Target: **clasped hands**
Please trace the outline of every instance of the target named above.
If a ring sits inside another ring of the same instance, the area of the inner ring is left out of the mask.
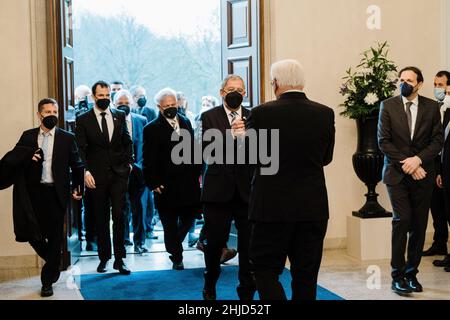
[[[412,176],[414,180],[419,181],[425,179],[427,175],[427,173],[421,166],[422,162],[420,158],[416,156],[409,158],[399,162],[403,165],[402,167],[402,171],[403,169],[404,173]]]
[[[244,137],[246,134],[246,128],[245,119],[239,118],[233,122],[231,128],[234,136],[237,137]]]

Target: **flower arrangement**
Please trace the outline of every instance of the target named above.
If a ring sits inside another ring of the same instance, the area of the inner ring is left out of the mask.
[[[345,97],[345,102],[339,106],[346,108],[340,115],[353,119],[358,119],[372,115],[378,111],[382,101],[388,98],[392,97],[397,87],[398,79],[397,68],[393,61],[388,60],[388,43],[379,43],[376,48],[371,48],[363,53],[363,57],[355,70],[347,69],[347,76],[343,78],[345,82],[341,87],[340,93]]]

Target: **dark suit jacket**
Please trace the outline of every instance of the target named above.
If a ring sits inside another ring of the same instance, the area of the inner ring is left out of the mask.
[[[52,170],[55,187],[62,208],[66,208],[70,199],[71,190],[70,168],[72,171],[72,176],[74,185],[73,190],[78,186],[84,187],[84,167],[80,158],[74,135],[61,129],[56,128],[54,140],[54,144],[52,164]],[[42,162],[38,163],[32,162],[28,169],[26,176],[28,185],[32,188],[37,187],[40,183],[42,175]],[[31,147],[38,150],[38,140],[39,128],[35,128],[24,132],[16,146]]]
[[[201,165],[194,164],[193,158],[191,164],[185,164],[177,165],[173,163],[171,155],[173,148],[179,143],[170,141],[174,130],[163,115],[161,113],[158,118],[146,126],[144,130],[143,164],[144,176],[147,185],[150,191],[164,185],[162,195],[155,193],[155,204],[158,209],[170,209],[189,206],[193,206],[200,210],[200,185],[199,181],[201,170]],[[188,119],[178,114],[180,128],[188,130],[191,136],[191,146],[194,147],[194,135],[192,127]]]
[[[419,95],[419,104],[414,136],[412,140],[410,135],[404,103],[401,96],[397,96],[386,100],[381,103],[378,128],[378,139],[380,148],[385,156],[385,162],[383,172],[383,180],[386,185],[396,185],[400,183],[406,175],[402,169],[402,164],[399,162],[411,157],[418,156],[422,161],[422,167],[427,173],[427,178],[418,182],[422,184],[433,184],[435,179],[435,158],[443,148],[443,128],[441,122],[440,110],[437,102]]]
[[[289,92],[284,94],[276,101],[270,102],[252,110],[248,123],[248,129],[254,129],[258,131],[262,129],[271,130],[279,130],[279,169],[277,175],[261,175],[261,165],[256,169],[252,185],[249,210],[249,217],[251,221],[266,222],[291,222],[320,221],[327,220],[329,216],[328,198],[323,168],[332,162],[335,140],[334,113],[332,109],[309,100],[304,93],[296,92]]]
[[[142,108],[137,107],[132,109],[132,113],[133,113],[144,116],[147,120],[148,124],[149,123],[153,121],[158,117],[158,113],[153,109],[149,107],[146,106]]]
[[[76,138],[80,151],[80,155],[86,167],[86,170],[91,172],[95,180],[97,185],[106,183],[109,171],[111,170],[118,175],[127,178],[130,171],[130,165],[134,164],[133,155],[133,149],[132,140],[128,131],[125,118],[125,113],[119,110],[111,109],[114,121],[114,130],[111,142],[106,142],[102,137],[102,132],[93,109],[78,117],[76,123]]]
[[[236,192],[245,203],[249,203],[250,185],[253,174],[254,166],[247,164],[242,165],[238,164],[227,164],[206,164],[204,168],[202,194],[201,199],[203,203],[225,203],[231,201],[235,195]],[[202,136],[207,130],[214,129],[218,130],[223,134],[224,148],[224,163],[227,155],[225,144],[226,138],[226,130],[232,130],[224,106],[218,106],[201,114]],[[242,116],[248,118],[251,112],[248,109],[242,108]],[[203,150],[210,144],[207,142],[203,142]],[[246,144],[246,154],[248,154],[248,144]]]
[[[136,114],[131,113],[132,125],[132,133],[133,149],[135,164],[138,168],[142,169],[143,153],[143,135],[144,129],[147,124],[147,119],[143,116]]]
[[[435,159],[436,169],[436,174],[442,174],[442,170],[443,163],[442,161],[443,159],[440,153]],[[446,128],[450,122],[450,109],[447,109],[444,114],[443,121],[443,123],[444,133]],[[445,140],[444,145],[446,142]],[[444,146],[445,148],[445,145]]]

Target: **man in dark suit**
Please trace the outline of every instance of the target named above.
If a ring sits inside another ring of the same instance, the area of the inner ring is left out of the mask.
[[[76,137],[81,156],[86,166],[85,182],[91,193],[93,209],[96,221],[98,241],[98,250],[100,261],[97,271],[101,273],[106,272],[107,262],[111,259],[110,222],[110,204],[112,208],[113,230],[113,239],[115,260],[113,268],[126,275],[131,274],[123,260],[126,256],[124,241],[125,200],[129,176],[133,162],[132,141],[126,125],[125,114],[121,111],[110,108],[111,90],[109,84],[100,81],[93,85],[92,91],[95,101],[95,108],[77,118],[76,127]]]
[[[145,237],[144,210],[142,200],[145,188],[145,183],[142,170],[143,152],[143,130],[147,123],[147,119],[140,115],[131,113],[131,104],[133,100],[131,93],[126,90],[122,90],[116,93],[114,104],[117,106],[117,109],[123,111],[126,115],[126,121],[128,130],[132,136],[134,157],[135,161],[133,165],[133,169],[130,175],[127,197],[125,224],[125,244],[129,241],[130,229],[130,220],[132,221],[133,229],[133,239],[135,252],[140,254],[148,252],[145,246]]]
[[[248,122],[248,129],[255,129],[259,135],[264,130],[279,132],[279,141],[270,141],[271,144],[279,143],[279,154],[271,155],[279,159],[278,173],[270,175],[263,174],[263,166],[258,166],[255,172],[250,199],[249,216],[252,226],[250,249],[250,257],[254,267],[258,292],[262,300],[286,300],[285,292],[278,279],[284,270],[287,256],[291,265],[293,300],[316,300],[317,279],[322,257],[323,245],[329,217],[328,199],[323,168],[332,162],[335,139],[334,114],[332,109],[309,100],[304,93],[304,74],[302,66],[296,60],[284,60],[272,65],[272,83],[277,100],[253,109]]]
[[[178,142],[172,141],[172,137],[179,136],[190,141],[190,146],[194,148],[194,132],[188,119],[178,114],[178,108],[175,91],[168,88],[162,90],[156,95],[155,100],[160,110],[159,117],[145,127],[144,132],[143,166],[145,180],[148,187],[155,195],[155,203],[160,216],[164,231],[164,238],[166,249],[170,255],[174,270],[183,270],[183,248],[182,243],[200,209],[200,188],[199,179],[201,171],[201,164],[195,164],[192,156],[187,163],[177,164],[171,153]]]
[[[70,133],[56,127],[58,120],[58,106],[56,101],[52,99],[44,99],[39,103],[38,114],[41,124],[39,128],[25,131],[17,144],[22,147],[31,147],[37,150],[30,165],[26,169],[27,186],[32,208],[37,219],[38,225],[42,236],[41,240],[33,240],[29,242],[37,253],[45,262],[41,273],[42,289],[40,294],[44,297],[53,296],[52,284],[59,280],[61,253],[64,234],[63,230],[64,220],[71,193],[76,200],[81,200],[83,184],[83,165],[78,153],[75,137]],[[72,172],[74,184],[71,192],[70,168]]]
[[[450,76],[448,83],[447,81],[446,94],[443,101],[443,109],[445,110],[444,123],[445,140],[444,149],[439,158],[440,159],[438,168],[439,172],[437,179],[437,185],[443,193],[441,200],[444,201],[445,217],[439,217],[439,219],[443,219],[441,229],[444,230],[444,228],[448,230],[448,226],[450,226],[450,141],[449,137],[450,127],[450,106]],[[443,260],[433,260],[433,264],[438,267],[444,267],[446,272],[450,272],[450,254],[447,253]],[[438,230],[435,223],[435,240],[436,238],[436,234]]]
[[[385,156],[385,164],[383,172],[383,180],[387,187],[393,210],[392,253],[391,265],[392,269],[392,290],[399,295],[408,295],[413,292],[422,292],[423,288],[417,279],[424,244],[433,186],[435,182],[435,159],[442,149],[443,143],[443,132],[439,107],[436,101],[420,96],[418,92],[422,86],[424,79],[420,70],[415,67],[407,67],[399,72],[401,95],[381,102],[378,132],[379,147]],[[405,263],[405,255],[407,240],[408,244],[407,251],[408,257]]]
[[[431,212],[433,220],[434,234],[432,246],[427,250],[423,252],[423,256],[447,255],[448,229],[447,216],[445,208],[444,191],[439,185],[439,181],[434,184],[431,205]],[[434,82],[435,97],[437,100],[441,110],[441,117],[443,124],[445,129],[450,121],[450,111],[443,101],[445,101],[447,88],[450,84],[450,73],[447,71],[441,71],[437,73]],[[436,169],[440,174],[441,160],[442,158],[440,154],[436,159]]]
[[[205,150],[210,145],[206,142],[205,136],[212,129],[220,132],[223,139],[223,158],[216,162],[211,158],[207,158],[203,176],[203,186],[201,200],[204,206],[204,212],[206,235],[205,262],[206,266],[203,296],[205,300],[216,300],[216,284],[221,273],[220,262],[222,250],[226,245],[230,232],[231,224],[234,219],[238,233],[239,271],[239,285],[237,289],[240,300],[252,300],[256,291],[256,286],[252,275],[248,252],[250,230],[248,218],[248,206],[250,190],[250,184],[253,172],[252,167],[247,164],[237,164],[235,156],[232,162],[228,162],[226,140],[231,141],[231,148],[237,149],[237,143],[245,134],[245,119],[248,118],[250,112],[241,106],[246,93],[244,81],[240,76],[230,75],[224,80],[221,90],[221,95],[224,99],[224,105],[217,107],[205,112],[201,116],[201,127]]]

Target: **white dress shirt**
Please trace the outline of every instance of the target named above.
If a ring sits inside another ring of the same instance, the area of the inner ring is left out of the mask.
[[[234,112],[236,112],[238,114],[237,118],[242,118],[242,107],[235,111],[231,111],[231,110],[224,106],[225,111],[227,115],[228,121],[229,119],[230,126],[232,125],[233,119],[234,118],[232,114]]]
[[[41,128],[39,132],[38,139],[38,146],[43,150],[44,154],[43,169],[41,179],[41,183],[48,184],[53,184],[54,182],[52,167],[53,153],[54,143],[56,128],[53,129],[46,133]],[[46,135],[46,145],[43,143]]]
[[[100,128],[100,131],[102,131],[102,115],[101,115],[103,112],[106,113],[106,116],[105,116],[107,124],[109,136],[109,139],[111,142],[114,131],[114,121],[113,116],[111,112],[110,108],[108,108],[104,111],[101,110],[95,106],[94,109],[95,114]]]
[[[132,117],[130,113],[126,118],[127,128],[129,132],[131,138],[133,138],[133,134]]]
[[[174,119],[170,119],[165,117],[168,122],[171,126],[172,127],[173,127],[177,134],[180,135],[181,132],[179,122],[178,117],[177,115]]]
[[[409,102],[412,102],[411,109],[412,122],[411,131],[411,140],[412,140],[414,136],[417,118],[418,112],[419,97],[417,96],[414,100],[410,101],[407,98],[403,97],[402,96],[405,112],[406,112],[407,105],[405,105]]]

